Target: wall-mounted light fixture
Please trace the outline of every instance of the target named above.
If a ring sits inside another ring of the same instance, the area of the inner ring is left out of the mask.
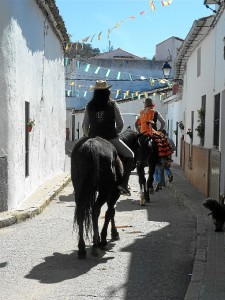
[[[167,63],[166,61],[162,67],[164,78],[169,78],[170,74],[172,68],[168,62]]]

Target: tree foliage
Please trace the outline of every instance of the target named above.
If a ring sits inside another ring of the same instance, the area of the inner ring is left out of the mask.
[[[197,135],[200,139],[201,146],[202,145],[204,145],[205,129],[205,110],[206,109],[202,108],[198,110],[198,121],[197,119],[198,125],[195,130],[197,131]]]
[[[94,57],[100,54],[100,50],[97,48],[92,48],[92,46],[90,44],[84,43],[82,48],[82,44],[78,42],[79,43],[71,43],[68,50],[67,51],[67,56],[70,58],[74,58],[78,57],[85,58],[89,58]]]

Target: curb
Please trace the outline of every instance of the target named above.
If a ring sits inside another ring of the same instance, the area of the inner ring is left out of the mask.
[[[191,280],[188,287],[184,300],[194,300],[199,299],[204,279],[206,267],[207,253],[207,247],[208,243],[207,238],[207,232],[204,215],[200,212],[198,212],[198,208],[185,196],[185,194],[176,189],[173,184],[169,183],[168,187],[175,195],[178,200],[188,209],[189,209],[192,215],[196,221],[197,240],[196,241],[196,250]]]
[[[64,187],[68,185],[71,180],[70,175],[68,175],[58,184],[49,192],[33,206],[27,209],[23,210],[17,210],[6,212],[1,213],[0,218],[0,228],[6,227],[18,223],[22,222],[29,218],[31,218],[41,213],[57,195],[61,192]]]

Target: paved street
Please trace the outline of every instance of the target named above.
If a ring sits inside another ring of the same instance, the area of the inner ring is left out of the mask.
[[[144,207],[139,206],[139,192],[137,184],[137,176],[133,172],[130,182],[133,194],[129,198],[121,196],[116,208],[116,222],[120,235],[120,240],[115,242],[109,242],[108,251],[101,251],[98,258],[90,256],[90,241],[88,245],[88,254],[86,260],[77,260],[77,242],[76,233],[73,229],[74,199],[72,187],[70,183],[50,204],[41,214],[24,222],[0,229],[1,257],[1,288],[0,299],[15,300],[46,300],[53,299],[57,300],[104,299],[183,300],[190,281],[195,254],[196,232],[196,224],[189,211],[177,201],[173,193],[167,188],[155,194],[152,198],[152,202]],[[99,223],[103,223],[104,206]]]

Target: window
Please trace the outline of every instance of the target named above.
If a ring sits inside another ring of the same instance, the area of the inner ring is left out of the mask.
[[[26,101],[25,102],[25,175],[26,177],[29,176],[29,133],[26,129],[26,124],[27,124],[30,117],[30,103]]]
[[[220,115],[220,94],[216,94],[214,98],[214,124],[213,141],[213,146],[216,148],[220,147],[219,146],[219,131]]]
[[[200,47],[197,51],[197,76],[198,78],[201,74],[201,49]]]

